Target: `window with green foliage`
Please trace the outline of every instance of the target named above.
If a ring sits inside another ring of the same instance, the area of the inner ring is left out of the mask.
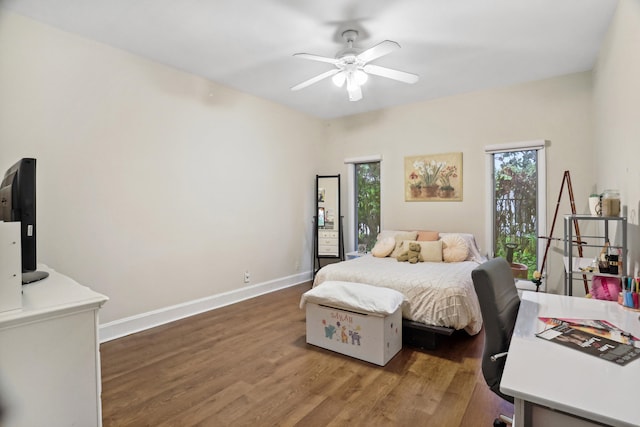
[[[538,207],[538,172],[538,150],[521,150],[493,153],[493,181],[494,185],[493,204],[493,245],[495,257],[503,257],[512,262],[527,266],[526,278],[531,279],[533,272],[537,270],[539,224]]]
[[[376,238],[380,230],[380,162],[371,162],[367,163],[355,163],[355,216],[357,219],[356,223],[355,238],[358,245],[362,244],[366,245],[367,252],[371,250],[375,243]]]

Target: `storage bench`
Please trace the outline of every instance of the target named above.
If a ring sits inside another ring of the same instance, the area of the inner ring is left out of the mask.
[[[302,295],[301,308],[306,305],[306,339],[307,343],[379,365],[383,366],[402,349],[402,309],[403,295],[395,290],[357,283],[328,281]]]

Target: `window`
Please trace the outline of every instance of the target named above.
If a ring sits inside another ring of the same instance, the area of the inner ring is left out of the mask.
[[[538,236],[545,233],[546,225],[546,191],[544,140],[507,145],[486,147],[488,157],[488,175],[490,179],[490,209],[488,226],[490,239],[488,243],[489,253],[497,257],[503,257],[512,262],[516,277],[524,280],[531,279],[533,272],[537,270],[544,243]]]
[[[360,249],[360,245],[365,245],[367,251],[371,250],[375,243],[377,236],[380,231],[380,162],[371,162],[369,163],[361,163],[355,164],[355,205],[356,229],[355,239]]]
[[[348,184],[348,214],[349,222],[345,230],[353,230],[345,233],[348,240],[345,247],[355,250],[361,245],[365,246],[367,251],[371,250],[375,243],[381,224],[381,200],[380,196],[381,156],[371,156],[371,157],[344,160],[349,165]]]

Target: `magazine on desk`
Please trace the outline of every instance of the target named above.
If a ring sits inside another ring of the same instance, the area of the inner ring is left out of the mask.
[[[634,360],[640,358],[640,348],[633,346],[638,339],[608,322],[601,320],[547,318],[538,318],[550,327],[535,335],[536,336],[583,352],[621,365],[625,365]]]
[[[634,336],[624,331],[606,320],[588,319],[556,318],[540,317],[538,318],[549,326],[556,326],[562,324],[566,324],[575,329],[579,330],[625,344],[634,345],[635,342],[640,342],[640,338]]]

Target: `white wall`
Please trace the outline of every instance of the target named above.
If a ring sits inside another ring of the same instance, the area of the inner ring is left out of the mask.
[[[550,141],[547,152],[548,200],[548,220],[549,228],[565,169],[570,170],[579,213],[586,213],[588,196],[595,181],[591,167],[593,157],[592,138],[591,73],[585,72],[546,80],[466,94],[330,121],[329,126],[325,168],[346,173],[347,167],[341,162],[346,158],[378,154],[383,156],[381,170],[382,224],[382,228],[423,229],[470,232],[476,235],[481,246],[485,241],[485,205],[486,201],[484,147],[488,145],[542,139]],[[463,152],[464,201],[460,202],[404,202],[403,163],[405,156],[442,153]],[[562,269],[561,246],[554,245],[549,255],[548,270],[550,277],[547,285],[550,290],[562,291]],[[560,214],[570,213],[569,196],[565,191]],[[561,216],[554,232],[555,237],[562,237],[563,225]]]
[[[311,219],[313,214],[316,149],[324,139],[322,122],[277,105],[242,93],[10,13],[0,12],[0,170],[4,171],[20,157],[38,158],[38,260],[111,297],[101,312],[101,323],[244,287],[244,270],[251,270],[251,285],[311,271]]]
[[[637,276],[640,268],[640,229],[639,225],[640,199],[640,0],[620,0],[617,10],[600,53],[594,75],[595,139],[595,154],[593,169],[597,179],[599,191],[611,188],[620,190],[622,203],[628,217],[628,228],[630,272]]]
[[[638,56],[627,36],[637,37],[638,0],[620,3],[632,16],[618,16],[600,61],[596,84],[596,140],[605,147],[616,139],[617,150],[599,149],[594,155],[592,76],[589,72],[429,101],[341,119],[322,122],[268,102],[6,12],[0,12],[0,171],[22,156],[38,157],[38,207],[40,260],[111,297],[101,314],[101,323],[244,287],[243,272],[250,269],[254,284],[308,272],[311,267],[311,221],[314,199],[314,174],[348,173],[343,159],[382,154],[383,228],[428,228],[443,231],[467,231],[476,234],[481,245],[485,243],[485,185],[484,146],[537,139],[548,139],[548,226],[551,221],[564,170],[571,170],[578,211],[587,213],[587,196],[595,187],[618,186],[621,172],[593,172],[597,157],[637,155],[637,129],[629,116],[638,104],[637,83],[629,76],[638,75]],[[403,160],[405,156],[457,151],[464,154],[464,198],[463,202],[410,203],[403,201]],[[552,291],[562,290],[561,247],[554,243],[550,254],[548,287]],[[638,208],[637,186],[626,189],[623,198],[635,191],[633,207]],[[559,212],[570,212],[566,192]],[[556,226],[555,237],[563,234],[561,221]],[[344,203],[347,179],[342,179]],[[638,172],[628,162],[629,174]],[[631,70],[624,70],[630,56]]]

